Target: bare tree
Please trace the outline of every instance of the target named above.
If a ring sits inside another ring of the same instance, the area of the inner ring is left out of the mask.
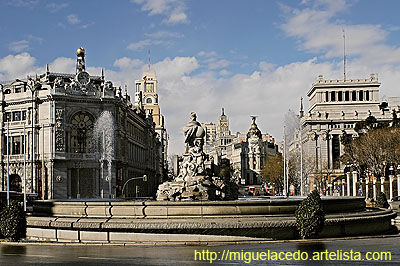
[[[357,168],[361,172],[368,169],[368,171],[377,177],[384,176],[386,168],[390,164],[400,164],[400,128],[391,128],[385,128],[371,129],[366,133],[359,136],[359,138],[349,141],[345,147],[345,153],[341,159],[344,162],[352,162]]]
[[[269,156],[267,161],[266,164],[265,162],[261,171],[261,175],[264,182],[271,183],[275,184],[275,189],[278,190],[282,190],[283,186],[283,175],[284,170],[283,159],[281,155],[276,155],[272,156]]]

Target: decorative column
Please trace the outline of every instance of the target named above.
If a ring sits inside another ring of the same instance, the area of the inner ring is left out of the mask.
[[[389,200],[392,201],[393,197],[393,177],[394,177],[393,175],[389,175]]]
[[[353,196],[357,196],[357,175],[358,175],[357,171],[353,171],[352,173],[353,181]]]
[[[373,180],[373,199],[376,200],[376,178],[374,175]]]
[[[365,192],[366,190],[365,195],[366,200],[369,196],[369,176],[367,176],[367,178],[365,180]]]
[[[346,173],[347,179],[347,183],[346,181],[347,189],[347,196],[350,196],[350,174],[352,173],[348,172]]]
[[[400,197],[400,174],[398,174],[397,177],[397,196]]]
[[[384,185],[385,177],[381,177],[381,192],[385,193],[384,189]]]
[[[342,196],[345,196],[345,179],[342,179],[342,184],[341,182],[342,186]]]

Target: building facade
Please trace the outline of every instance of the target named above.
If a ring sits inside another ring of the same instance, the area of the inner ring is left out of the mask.
[[[51,73],[47,65],[45,73],[31,77],[1,83],[0,97],[1,155],[1,187],[4,192],[9,184],[10,190],[23,191],[25,186],[28,193],[37,193],[41,199],[93,198],[110,198],[146,196],[153,196],[161,180],[160,155],[161,145],[157,138],[151,117],[147,116],[143,109],[134,107],[126,90],[114,86],[111,81],[106,81],[103,73],[99,76],[90,75],[85,68],[85,49],[79,48],[77,52],[76,74]],[[129,178],[148,175],[148,182],[140,181],[128,183],[124,191],[121,190]],[[99,122],[100,117],[109,117]]]
[[[261,172],[263,165],[268,161],[268,156],[277,154],[278,153],[274,138],[268,134],[262,134],[255,121],[257,117],[252,117],[253,121],[247,134],[236,133],[236,135],[231,134],[228,117],[225,112],[222,108],[222,112],[218,119],[218,124],[209,123],[207,124],[202,124],[206,132],[206,144],[209,153],[214,159],[214,164],[220,164],[223,159],[228,159],[232,168],[234,177],[240,185],[258,185],[262,184]]]
[[[364,120],[370,116],[374,117],[379,121],[391,121],[393,111],[399,112],[399,107],[400,103],[399,98],[389,98],[388,102],[383,104],[380,100],[379,95],[379,91],[380,83],[374,74],[371,74],[369,78],[365,79],[341,80],[325,80],[321,74],[318,78],[312,85],[307,94],[309,102],[309,108],[305,114],[301,108],[300,114],[302,133],[296,135],[293,144],[302,142],[303,154],[304,159],[308,164],[312,164],[313,168],[311,176],[314,177],[321,175],[330,176],[327,182],[332,183],[334,180],[339,179],[344,175],[344,169],[346,165],[340,161],[340,157],[344,152],[344,147],[341,141],[341,136],[345,133],[357,138],[357,134],[354,128],[356,123]],[[313,177],[310,181],[310,186],[313,186]]]
[[[164,172],[166,173],[168,165],[168,136],[165,123],[165,117],[161,113],[159,104],[158,89],[158,84],[157,77],[155,72],[144,72],[141,80],[135,80],[135,105],[139,108],[143,108],[148,116],[152,116],[153,121],[155,124],[155,130],[158,135],[161,145],[161,152],[160,157],[162,158],[160,167],[165,170]]]

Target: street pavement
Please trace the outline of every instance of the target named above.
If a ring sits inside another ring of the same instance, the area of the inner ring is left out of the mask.
[[[251,265],[255,264],[262,265],[355,265],[400,265],[400,236],[385,237],[358,238],[335,240],[286,241],[227,245],[204,246],[206,245],[182,246],[129,245],[131,246],[115,245],[52,244],[6,243],[0,243],[0,265],[212,265]],[[304,261],[286,260],[275,260],[263,261],[255,256],[256,252],[264,252],[271,255],[280,252],[304,252],[308,254],[308,260]],[[383,261],[368,261],[364,258],[367,252],[391,252],[391,258]],[[347,251],[349,255],[351,250],[355,255],[358,251],[362,256],[357,261],[345,260],[343,254]],[[323,255],[319,261],[311,261],[310,259],[316,251]],[[327,257],[327,252],[334,252],[333,257]],[[342,256],[339,260],[334,258],[338,258]]]

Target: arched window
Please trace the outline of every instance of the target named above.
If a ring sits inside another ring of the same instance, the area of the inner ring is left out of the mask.
[[[92,115],[86,112],[79,112],[72,117],[71,122],[70,145],[70,152],[77,153],[89,153],[90,144],[92,143],[92,137],[93,127],[94,123]]]
[[[152,99],[151,98],[147,98],[146,100],[146,104],[147,103],[151,104],[152,103]]]

